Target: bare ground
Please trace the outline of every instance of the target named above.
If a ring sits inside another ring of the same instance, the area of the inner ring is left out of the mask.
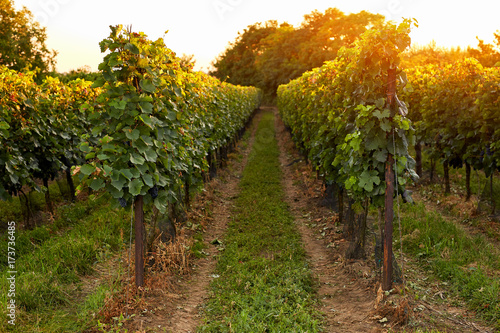
[[[154,293],[146,297],[147,310],[126,323],[125,327],[133,332],[147,332],[194,333],[202,318],[201,313],[203,305],[208,296],[209,285],[213,278],[219,252],[218,247],[210,242],[216,240],[223,240],[225,230],[231,217],[232,201],[238,194],[238,186],[241,174],[247,162],[248,156],[254,142],[256,126],[260,120],[260,114],[257,113],[250,127],[251,135],[247,145],[240,143],[236,151],[232,156],[226,168],[218,170],[218,177],[214,179],[205,187],[205,191],[199,196],[193,204],[193,215],[199,216],[204,227],[205,258],[197,259],[191,262],[191,274],[187,276],[179,276],[172,286],[167,289],[174,292]],[[207,214],[206,210],[211,210]]]
[[[297,174],[296,164],[300,157],[294,149],[291,139],[280,119],[276,117],[277,138],[281,152],[280,161],[283,172],[283,186],[290,209],[295,216],[296,224],[302,236],[304,246],[308,255],[310,264],[318,283],[318,296],[321,301],[321,310],[324,315],[324,327],[327,332],[381,332],[380,326],[370,319],[374,307],[375,293],[371,286],[361,279],[356,278],[346,270],[346,263],[338,247],[332,246],[328,247],[325,243],[326,231],[331,230],[335,227],[336,214],[328,208],[320,206],[310,198],[319,198],[319,193],[306,193],[311,189],[298,185],[297,179],[302,178],[300,172]],[[371,273],[369,268],[362,262],[353,262],[348,264],[353,269],[358,269],[369,277]],[[324,236],[315,232],[309,225],[321,226],[325,232]]]
[[[283,182],[288,202],[304,241],[304,245],[309,255],[313,274],[317,277],[319,285],[318,295],[322,302],[320,310],[325,314],[325,332],[408,332],[438,330],[442,332],[495,332],[467,310],[462,300],[448,297],[445,284],[428,277],[411,258],[404,257],[404,272],[406,281],[411,281],[411,285],[395,286],[394,292],[389,295],[382,293],[380,287],[380,272],[374,265],[373,252],[373,243],[369,237],[366,251],[368,260],[346,261],[344,256],[348,243],[342,238],[342,228],[338,223],[338,215],[324,204],[325,193],[323,184],[300,155],[278,116],[276,122],[278,140],[281,151],[280,160],[284,174]],[[417,290],[420,295],[425,294],[429,296],[424,299],[416,300],[413,292],[403,292],[403,288]],[[375,232],[374,220],[369,218],[369,229]],[[404,324],[397,323],[404,318]]]
[[[409,295],[402,297],[394,294],[387,297],[379,292],[379,273],[372,262],[373,244],[367,246],[368,260],[346,261],[343,257],[348,244],[342,237],[342,227],[338,225],[338,215],[323,204],[324,190],[322,183],[301,157],[278,116],[276,122],[278,144],[281,151],[280,160],[283,172],[283,185],[287,201],[303,239],[304,246],[308,254],[310,266],[316,278],[320,302],[319,309],[324,315],[324,332],[393,332],[438,329],[442,332],[494,332],[476,321],[456,299],[447,299],[445,286],[436,281],[430,281],[411,259],[405,258],[405,275],[412,283],[412,288],[425,289],[429,299],[417,301]],[[238,194],[238,183],[252,147],[267,143],[268,137],[255,138],[256,125],[260,119],[258,113],[251,128],[252,134],[248,145],[240,148],[233,156],[227,168],[219,172],[219,177],[209,183],[193,204],[192,218],[198,218],[203,226],[206,258],[192,260],[190,274],[176,276],[164,284],[166,288],[146,292],[137,300],[145,310],[135,312],[136,316],[126,321],[123,326],[131,332],[195,332],[197,326],[201,325],[203,305],[208,296],[209,284],[213,277],[219,251],[216,245],[209,243],[216,239],[222,240],[227,224],[231,217],[232,201]],[[408,323],[404,326],[397,325],[395,319],[402,313]],[[275,112],[276,108],[262,108]]]

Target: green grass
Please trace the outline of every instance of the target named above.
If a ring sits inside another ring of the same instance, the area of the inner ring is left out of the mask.
[[[320,315],[314,308],[316,302],[314,282],[305,257],[305,253],[292,216],[283,200],[284,195],[281,183],[282,176],[278,158],[279,152],[275,138],[271,142],[252,150],[240,183],[240,193],[235,201],[234,220],[230,223],[224,240],[226,247],[217,264],[216,277],[211,284],[211,297],[205,307],[204,325],[199,328],[198,332],[316,332],[320,330]],[[261,135],[268,135],[269,131],[274,132],[274,119],[272,113],[264,113],[256,134],[257,138]]]
[[[111,286],[100,286],[84,299],[75,299],[81,276],[93,274],[93,265],[108,258],[123,247],[124,240],[119,235],[128,231],[130,220],[130,211],[122,209],[118,210],[110,208],[108,195],[102,195],[97,198],[90,197],[87,201],[66,206],[60,208],[59,217],[53,224],[41,226],[29,231],[18,231],[16,245],[17,260],[15,264],[17,272],[16,285],[16,295],[17,315],[15,327],[10,327],[12,332],[79,332],[93,319],[92,315],[103,302],[106,292]],[[4,268],[0,273],[0,306],[6,309],[8,284],[6,279],[9,274]],[[7,323],[6,314],[3,310],[0,314],[0,321]],[[1,242],[2,254],[5,250],[5,242]]]
[[[463,298],[470,309],[474,311],[481,317],[500,328],[500,258],[498,250],[481,235],[472,236],[468,234],[454,223],[446,220],[437,212],[428,212],[422,202],[415,205],[403,205],[402,218],[403,234],[408,235],[403,242],[405,251],[418,258],[423,267],[442,280],[448,282],[454,292]]]

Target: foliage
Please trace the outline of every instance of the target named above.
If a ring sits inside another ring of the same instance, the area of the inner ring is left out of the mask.
[[[177,190],[186,183],[199,183],[206,168],[206,157],[208,153],[227,144],[232,137],[241,129],[252,112],[260,103],[259,91],[255,88],[245,88],[223,83],[202,73],[185,71],[173,52],[165,47],[163,40],[150,41],[145,34],[125,31],[122,26],[113,26],[109,37],[101,42],[101,52],[109,51],[99,68],[103,76],[94,83],[94,87],[102,87],[103,91],[95,105],[86,105],[91,111],[89,118],[93,130],[85,137],[87,141],[79,146],[86,155],[87,163],[80,168],[81,180],[86,181],[93,190],[106,189],[115,199],[115,204],[128,205],[136,196],[145,196],[146,203],[154,201],[155,206],[164,213],[169,202],[175,202]]]
[[[388,69],[398,67],[400,60],[399,56],[410,44],[409,32],[411,24],[408,19],[398,26],[390,23],[379,25],[363,33],[352,48],[341,48],[338,59],[306,73],[301,77],[278,89],[278,106],[285,124],[291,128],[294,139],[303,148],[318,169],[322,171],[328,181],[337,183],[341,188],[347,189],[354,200],[361,202],[367,197],[371,198],[376,205],[382,206],[386,186],[385,181],[385,163],[389,154],[396,155],[396,164],[400,194],[404,189],[408,176],[417,177],[412,168],[414,163],[408,152],[408,146],[414,139],[411,123],[407,117],[405,105],[401,102],[392,110],[386,101]],[[406,75],[400,70],[397,74],[397,83],[400,90],[406,82]]]
[[[493,34],[495,39],[494,44],[487,44],[482,40],[478,38],[478,47],[476,48],[468,47],[467,51],[470,55],[472,57],[476,58],[483,66],[488,67],[494,67],[492,66],[499,67],[500,65],[500,30]]]
[[[461,167],[465,162],[477,169],[484,170],[488,176],[500,166],[500,110],[499,106],[500,96],[500,71],[496,68],[484,68],[477,60],[471,58],[444,65],[429,65],[411,68],[407,70],[410,83],[404,90],[403,94],[409,106],[409,114],[416,127],[416,132],[418,141],[426,144],[430,149],[431,156],[448,163],[453,167]]]
[[[25,7],[21,10],[17,11],[12,0],[2,0],[0,3],[0,16],[2,19],[0,26],[0,64],[14,70],[21,71],[28,69],[35,70],[42,74],[46,74],[54,69],[56,52],[47,48],[45,43],[47,38],[46,29],[41,27],[38,22],[34,21],[32,13]]]
[[[255,62],[258,55],[261,41],[275,32],[279,26],[276,21],[268,21],[263,24],[259,23],[248,26],[242,33],[238,33],[238,37],[214,63],[215,71],[210,73],[221,80],[231,83],[246,86],[258,86],[260,81],[263,80],[263,74],[257,70]]]
[[[196,61],[193,54],[190,55],[184,54],[179,58],[180,67],[187,71],[193,70],[194,67],[196,63]]]
[[[383,16],[363,11],[359,13],[346,15],[336,8],[331,8],[322,13],[314,11],[304,17],[304,21],[300,27],[296,28],[287,23],[279,24],[275,21],[269,21],[248,26],[214,63],[215,71],[210,73],[222,80],[241,85],[251,85],[261,88],[268,99],[274,98],[278,86],[298,77],[306,71],[322,65],[325,61],[334,59],[340,47],[351,45],[358,36],[365,31],[368,26],[382,22]]]
[[[73,81],[64,86],[57,78],[47,77],[42,84],[36,84],[34,80],[35,73],[31,72],[25,73],[16,72],[5,67],[0,67],[0,136],[2,143],[0,147],[0,199],[9,199],[11,195],[17,195],[24,185],[40,190],[35,183],[35,178],[53,178],[58,171],[82,161],[82,153],[77,149],[83,134],[87,132],[88,123],[85,109],[80,108],[81,104],[88,103],[95,98],[98,91],[90,89],[90,82],[79,80]]]

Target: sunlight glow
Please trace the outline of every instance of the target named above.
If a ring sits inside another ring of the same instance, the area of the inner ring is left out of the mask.
[[[42,25],[47,27],[49,48],[59,51],[57,68],[61,73],[87,65],[95,71],[102,58],[98,43],[109,34],[109,25],[124,24],[132,24],[134,30],[144,31],[152,39],[163,37],[165,29],[170,31],[165,37],[166,45],[178,54],[194,54],[197,61],[196,68],[206,70],[210,64],[245,27],[252,24],[269,20],[285,21],[294,25],[300,24],[304,15],[316,9],[321,12],[330,7],[336,7],[345,13],[354,13],[364,10],[385,15],[389,19],[399,21],[403,18],[416,18],[419,22],[419,28],[413,30],[411,35],[414,43],[425,45],[434,40],[438,46],[450,47],[459,46],[465,49],[468,45],[477,46],[476,36],[490,43],[494,32],[500,28],[497,17],[500,10],[500,3],[486,0],[479,0],[472,3],[468,1],[392,0],[325,1],[315,0],[291,3],[286,1],[242,0],[213,0],[205,1],[189,0],[176,2],[156,0],[140,3],[128,0],[119,2],[90,0],[83,2],[72,0],[15,0],[16,7],[27,6]]]

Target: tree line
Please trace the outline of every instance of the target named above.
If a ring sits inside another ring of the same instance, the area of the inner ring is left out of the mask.
[[[214,69],[210,74],[220,79],[235,84],[256,86],[263,90],[267,101],[274,101],[278,86],[287,83],[314,68],[321,67],[325,62],[335,59],[341,47],[350,47],[361,34],[370,28],[385,21],[384,16],[363,11],[356,13],[346,14],[336,8],[330,8],[323,12],[315,11],[304,16],[303,22],[297,27],[287,23],[279,23],[274,20],[250,25],[239,34],[234,41],[230,43],[226,50],[219,55],[213,63]],[[495,40],[493,44],[488,44],[478,38],[478,48],[469,47],[465,50],[458,47],[450,49],[439,47],[433,42],[428,45],[413,47],[401,55],[402,67],[412,67],[418,65],[450,63],[470,57],[475,57],[484,67],[500,66],[500,31],[494,34]]]

